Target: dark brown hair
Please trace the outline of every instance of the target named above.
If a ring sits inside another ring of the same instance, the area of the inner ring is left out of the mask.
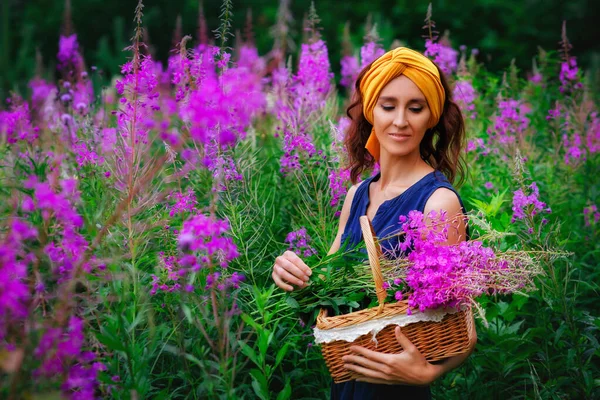
[[[452,93],[444,75],[436,64],[445,93],[445,101],[440,119],[436,126],[427,130],[420,144],[420,157],[436,170],[442,172],[448,179],[453,184],[459,175],[457,187],[463,183],[465,170],[464,166],[463,151],[465,144],[465,128],[463,115],[459,107],[452,99]],[[363,97],[360,90],[360,82],[372,64],[368,64],[360,73],[357,78],[351,104],[347,107],[347,115],[351,119],[351,123],[346,132],[344,140],[348,155],[348,167],[351,172],[351,180],[355,184],[362,172],[370,168],[375,164],[375,160],[365,147],[373,126],[366,119],[363,112]]]

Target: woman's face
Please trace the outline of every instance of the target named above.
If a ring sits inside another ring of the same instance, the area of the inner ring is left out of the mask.
[[[373,113],[375,133],[381,145],[381,153],[388,152],[392,157],[405,156],[419,150],[420,143],[424,136],[431,116],[431,111],[423,94],[413,81],[401,74],[400,76],[390,81],[381,91]]]

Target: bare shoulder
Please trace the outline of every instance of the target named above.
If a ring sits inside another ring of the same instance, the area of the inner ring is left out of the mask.
[[[352,203],[353,198],[359,186],[365,182],[366,181],[362,181],[355,184],[348,189],[345,199],[345,203]]]
[[[432,211],[445,211],[450,220],[447,241],[448,244],[454,244],[466,240],[467,236],[466,226],[467,224],[467,219],[463,212],[458,196],[455,192],[447,188],[439,188],[433,192],[425,206],[424,211],[425,217]]]
[[[441,210],[446,210],[450,215],[455,214],[461,211],[461,206],[457,194],[453,191],[447,188],[439,188],[433,192],[426,203],[424,211],[427,215],[429,211],[434,210],[438,211]]]

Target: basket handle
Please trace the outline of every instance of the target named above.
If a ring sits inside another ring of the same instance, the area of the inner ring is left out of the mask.
[[[367,250],[369,260],[375,285],[376,293],[379,304],[377,311],[377,315],[382,312],[387,296],[387,291],[383,287],[383,277],[380,264],[380,258],[382,253],[381,248],[377,239],[373,228],[371,222],[365,214],[359,218],[360,224]]]

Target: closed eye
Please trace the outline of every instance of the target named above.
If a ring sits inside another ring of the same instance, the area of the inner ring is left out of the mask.
[[[415,108],[409,108],[410,111],[414,113],[419,113],[424,109],[421,107],[417,107]],[[382,105],[381,108],[385,111],[391,111],[396,107],[392,106],[386,106]]]

